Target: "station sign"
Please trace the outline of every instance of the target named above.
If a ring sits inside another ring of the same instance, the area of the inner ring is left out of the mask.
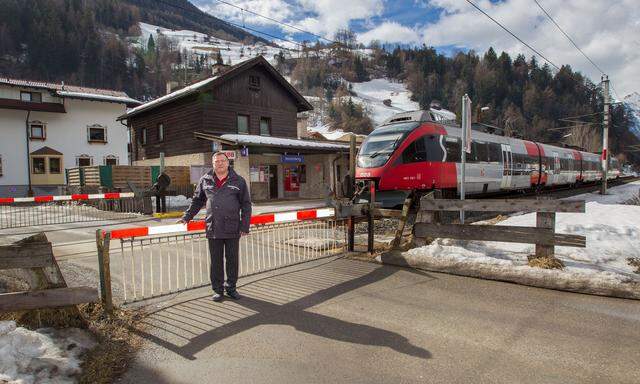
[[[290,155],[284,154],[282,155],[281,156],[281,162],[284,163],[300,163],[304,162],[304,156],[302,155]]]

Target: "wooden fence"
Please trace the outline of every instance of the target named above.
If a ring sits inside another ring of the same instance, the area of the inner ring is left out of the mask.
[[[67,183],[68,187],[79,189],[94,190],[102,189],[118,191],[130,191],[128,183],[132,184],[139,189],[145,190],[151,187],[156,180],[159,174],[159,166],[138,166],[118,165],[116,166],[94,166],[70,168],[66,170],[67,174]],[[191,185],[190,180],[190,167],[186,166],[168,166],[163,170],[171,179],[171,183],[170,190],[184,190]]]
[[[0,246],[0,271],[5,271],[3,274],[25,282],[31,289],[26,291],[5,293],[0,293],[0,312],[6,312],[70,306],[85,303],[98,301],[98,290],[90,287],[67,287],[53,254],[52,247],[44,234],[38,234],[6,246]]]
[[[555,226],[556,212],[562,212],[585,213],[585,201],[541,200],[513,199],[478,199],[460,200],[436,199],[428,195],[421,199],[419,213],[413,229],[415,245],[422,245],[430,238],[450,238],[464,240],[473,240],[507,242],[535,244],[535,258],[554,257],[554,246],[586,247],[586,237],[578,235],[562,234],[555,233]],[[439,219],[439,213],[448,211],[501,212],[536,212],[536,227],[488,225],[449,224],[442,224]]]

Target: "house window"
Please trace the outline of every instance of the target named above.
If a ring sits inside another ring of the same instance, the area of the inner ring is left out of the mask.
[[[21,91],[20,96],[21,101],[26,102],[34,102],[41,103],[42,101],[42,94],[39,92],[31,92]]]
[[[238,115],[237,118],[237,129],[238,133],[243,134],[248,134],[249,132],[249,116],[245,115]]]
[[[0,154],[0,176],[3,176],[3,168],[2,157]]]
[[[45,157],[32,157],[32,173],[35,174],[45,174]]]
[[[142,128],[141,133],[141,141],[142,145],[146,145],[147,141],[147,133],[146,128]]]
[[[91,166],[93,162],[93,160],[91,156],[84,154],[83,154],[76,157],[76,165],[80,167]]]
[[[269,136],[271,135],[271,119],[262,117],[260,120],[260,135]]]
[[[253,90],[260,90],[260,77],[258,76],[250,75],[249,78],[249,88]]]
[[[61,172],[61,159],[58,157],[49,157],[49,173],[52,174],[60,174]]]
[[[158,124],[158,141],[162,142],[163,140],[164,142],[164,127],[162,123]]]
[[[92,143],[94,142],[101,143],[106,143],[107,141],[107,137],[106,128],[105,126],[97,125],[92,125],[87,127],[88,137],[88,141]]]
[[[113,166],[118,165],[118,157],[113,155],[109,155],[104,158],[104,165]]]
[[[38,121],[34,121],[29,123],[29,127],[30,139],[33,140],[45,140],[46,138],[46,124],[43,123]]]

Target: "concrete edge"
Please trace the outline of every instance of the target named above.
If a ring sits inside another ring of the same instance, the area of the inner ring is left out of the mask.
[[[502,270],[498,271],[488,264],[482,265],[472,265],[444,261],[433,257],[423,256],[418,257],[406,255],[397,250],[384,253],[374,259],[377,263],[407,267],[462,276],[514,283],[528,286],[586,294],[636,300],[640,300],[640,282],[614,283],[604,281],[597,282],[584,278],[573,278],[568,280],[560,281],[550,276],[532,276],[525,274],[520,270]]]

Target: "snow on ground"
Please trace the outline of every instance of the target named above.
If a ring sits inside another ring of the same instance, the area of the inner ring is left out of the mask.
[[[404,254],[408,256],[428,257],[448,265],[462,264],[471,265],[490,265],[495,270],[502,270],[512,272],[516,270],[529,276],[550,277],[561,279],[586,278],[595,283],[620,283],[632,281],[640,282],[640,274],[634,273],[635,269],[629,265],[627,258],[640,258],[640,206],[621,204],[638,195],[640,188],[640,181],[609,189],[610,194],[603,196],[593,193],[571,197],[570,200],[586,200],[586,213],[556,213],[556,232],[586,236],[587,248],[555,247],[556,256],[566,264],[565,270],[544,270],[527,266],[527,255],[533,254],[535,245],[529,244],[471,241],[466,242],[450,239],[437,239],[429,245],[409,250]],[[498,225],[535,226],[536,220],[535,212],[511,217]]]
[[[397,113],[420,109],[419,104],[410,100],[411,92],[407,90],[404,84],[381,78],[383,79],[374,79],[370,81],[361,83],[352,83],[353,90],[358,96],[351,99],[355,102],[358,102],[364,105],[369,109],[375,127],[388,118]],[[391,100],[391,106],[387,106],[382,102],[387,99]]]
[[[262,43],[247,45],[241,43],[228,41],[194,31],[186,30],[173,30],[141,22],[140,27],[142,33],[138,40],[138,45],[146,47],[150,36],[153,35],[156,45],[159,34],[167,38],[177,45],[177,49],[181,52],[185,50],[189,53],[201,55],[209,55],[210,65],[215,62],[216,51],[219,50],[225,63],[233,65],[252,58],[259,55],[263,55],[272,64],[276,63],[274,58],[281,50],[280,48],[266,45]],[[290,57],[289,51],[282,50],[286,57]]]
[[[18,326],[12,321],[0,321],[0,382],[27,384],[36,383],[75,383],[74,376],[81,372],[81,356],[88,350],[94,347],[95,343],[91,336],[85,331],[76,328],[58,329],[45,328],[32,331]]]

